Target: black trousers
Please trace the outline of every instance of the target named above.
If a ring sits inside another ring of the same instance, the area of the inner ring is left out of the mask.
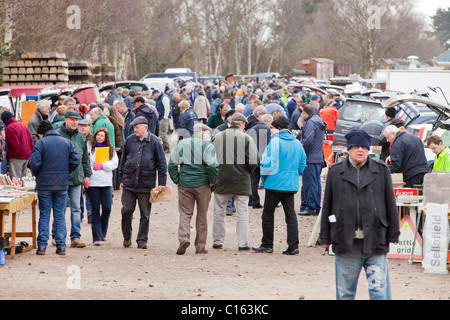
[[[260,204],[260,197],[258,191],[261,176],[260,175],[260,167],[258,166],[253,172],[251,175],[251,182],[252,194],[249,201],[252,206],[256,206],[256,205]]]
[[[287,242],[289,250],[297,249],[299,244],[298,225],[297,217],[294,206],[294,193],[288,193],[278,192],[266,189],[264,207],[262,217],[262,228],[263,234],[261,246],[268,248],[273,248],[274,234],[274,214],[278,203],[282,203],[285,215],[285,219],[287,226]]]
[[[414,188],[414,185],[423,185],[424,175],[427,173],[421,173],[409,179],[405,179],[405,187],[410,188]]]

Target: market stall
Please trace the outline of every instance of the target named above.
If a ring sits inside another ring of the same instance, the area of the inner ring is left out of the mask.
[[[37,232],[36,217],[37,195],[34,191],[11,189],[4,189],[4,188],[0,190],[0,238],[4,238],[9,237],[9,245],[11,248],[11,258],[14,259],[16,251],[15,246],[17,238],[32,238],[32,245],[26,248],[24,248],[22,252],[26,252],[37,248]],[[18,213],[21,212],[31,207],[31,216],[30,231],[22,232],[18,232],[16,226]],[[10,232],[6,232],[5,227],[5,223],[8,218],[11,218],[11,228]]]

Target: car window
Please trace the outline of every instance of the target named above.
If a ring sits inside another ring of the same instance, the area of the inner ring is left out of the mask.
[[[446,130],[441,137],[443,141],[444,146],[450,146],[450,131],[448,130]]]
[[[371,104],[360,102],[347,101],[346,105],[342,109],[340,119],[348,121],[351,121],[363,123],[370,120],[375,120],[385,122],[385,113],[383,109],[379,106],[375,104]]]

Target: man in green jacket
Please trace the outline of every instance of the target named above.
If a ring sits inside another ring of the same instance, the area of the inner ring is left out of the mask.
[[[81,160],[81,162],[77,169],[70,174],[69,179],[69,184],[68,197],[70,201],[71,217],[71,232],[70,236],[71,240],[71,247],[82,248],[87,245],[81,241],[81,230],[80,219],[81,213],[80,202],[82,185],[88,182],[92,174],[92,171],[89,162],[86,139],[83,134],[78,129],[78,123],[81,117],[77,111],[73,110],[68,110],[65,114],[65,122],[57,132],[64,138],[70,140],[73,144]]]
[[[219,111],[215,114],[211,115],[207,122],[207,126],[208,126],[213,129],[215,129],[221,125],[225,123],[226,119],[225,114],[230,110],[230,106],[226,103],[222,103],[219,107]]]
[[[450,151],[449,147],[444,145],[442,138],[436,135],[431,135],[427,140],[427,145],[431,150],[431,151],[437,155],[434,161],[433,172],[438,173],[450,173]]]
[[[244,115],[240,113],[236,113],[231,117],[230,124],[230,128],[217,134],[214,138],[213,143],[216,150],[219,167],[218,181],[214,199],[213,238],[213,248],[219,249],[222,248],[225,236],[225,224],[226,206],[231,195],[235,195],[235,201],[237,212],[237,223],[236,227],[238,239],[238,246],[239,250],[249,250],[248,241],[248,208],[249,196],[252,194],[250,174],[257,168],[259,161],[259,154],[254,140],[247,134],[243,132],[245,126],[248,122]]]
[[[90,116],[93,123],[93,135],[100,128],[105,128],[108,130],[110,141],[115,150],[115,135],[114,126],[111,122],[104,114],[102,110],[98,106],[90,111]]]
[[[178,238],[180,244],[176,254],[182,255],[190,245],[190,224],[194,211],[195,204],[197,204],[196,233],[195,245],[196,253],[207,253],[206,247],[207,231],[207,216],[212,190],[217,183],[218,170],[219,166],[216,159],[216,152],[214,146],[209,142],[211,138],[211,128],[202,124],[196,124],[194,127],[194,133],[191,138],[181,140],[175,147],[172,153],[169,163],[169,174],[172,180],[178,187],[178,194],[179,198],[178,202],[180,217],[178,233]]]

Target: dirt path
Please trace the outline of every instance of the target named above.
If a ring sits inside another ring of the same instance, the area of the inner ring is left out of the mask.
[[[177,197],[170,203],[154,205],[151,216],[148,250],[137,249],[133,242],[133,248],[125,249],[122,245],[120,191],[115,191],[107,243],[100,247],[93,247],[90,225],[84,220],[82,224],[82,239],[88,246],[82,249],[68,248],[66,256],[55,255],[55,248],[50,245],[45,256],[37,256],[34,251],[17,255],[15,261],[7,257],[7,264],[0,268],[0,300],[32,299],[83,300],[147,300],[335,300],[334,269],[334,257],[326,254],[321,246],[307,247],[307,243],[317,217],[298,217],[300,234],[300,255],[288,256],[280,254],[286,247],[286,230],[282,208],[278,208],[276,213],[274,254],[262,254],[238,251],[235,230],[235,216],[227,217],[227,233],[223,250],[211,249],[212,211],[211,202],[209,214],[208,254],[196,255],[192,245],[183,257],[175,254],[178,245],[177,234],[178,220]],[[449,275],[424,274],[420,263],[409,264],[407,260],[394,260],[390,261],[390,274],[393,296],[395,300],[450,300]],[[250,209],[250,245],[259,245],[261,237],[261,210]],[[362,273],[356,299],[363,300],[368,299],[367,287],[364,272]],[[29,227],[30,212],[26,210],[18,216],[18,231]],[[135,215],[133,227],[137,231],[139,215]],[[192,239],[196,230],[192,229]]]

